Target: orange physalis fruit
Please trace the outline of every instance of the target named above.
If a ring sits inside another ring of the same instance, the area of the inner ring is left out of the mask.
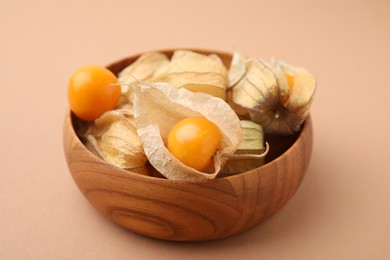
[[[74,114],[81,119],[89,121],[93,120],[101,116],[105,112],[116,108],[118,102],[121,94],[121,88],[117,85],[112,85],[117,83],[117,77],[110,71],[106,68],[94,65],[88,65],[80,68],[74,72],[70,79],[68,87],[68,99],[70,107]]]
[[[203,117],[189,117],[178,122],[171,130],[168,136],[167,147],[170,152],[180,161],[184,164],[199,171],[203,171],[210,166],[213,160],[213,157],[216,151],[221,145],[222,137],[220,130],[214,123]]]

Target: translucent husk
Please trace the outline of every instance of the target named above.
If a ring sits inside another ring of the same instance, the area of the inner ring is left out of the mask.
[[[135,128],[134,119],[131,111],[124,109],[117,110],[112,110],[105,113],[91,124],[88,129],[83,135],[86,141],[86,147],[102,159],[118,167],[146,174],[147,170],[145,167],[147,160]]]
[[[185,88],[194,92],[203,92],[220,98],[226,100],[227,77],[228,73],[226,68],[221,60],[218,56],[213,54],[207,55],[185,50],[179,50],[174,52],[169,64],[167,64],[156,71],[152,81],[159,82],[165,82],[175,86]]]
[[[139,57],[137,60],[125,68],[119,73],[118,78],[118,82],[126,82],[126,84],[121,84],[122,93],[121,98],[119,103],[119,107],[128,109],[132,110],[131,97],[131,93],[129,89],[128,84],[133,84],[140,81],[152,81],[155,73],[159,68],[166,66],[170,62],[168,58],[165,54],[158,52],[147,52]]]
[[[246,60],[244,56],[240,55],[236,52],[233,56],[230,67],[228,75],[228,80],[229,88],[230,88],[234,86],[245,76],[246,72]]]
[[[203,179],[211,179],[216,177],[225,163],[229,156],[233,155],[242,139],[242,132],[240,121],[235,113],[226,102],[218,98],[202,93],[192,92],[182,88],[178,88],[165,83],[158,83],[142,82],[137,86],[131,85],[131,89],[133,93],[133,103],[135,124],[139,138],[150,164],[164,176],[170,179],[192,180]],[[222,143],[220,149],[217,150],[214,156],[214,166],[206,172],[201,172],[185,165],[176,159],[168,150],[165,145],[168,134],[172,127],[179,121],[187,117],[193,117],[196,116],[203,116],[218,126],[221,131],[222,137]]]
[[[169,60],[166,55],[158,52],[147,52],[139,57],[136,61],[131,64],[121,71],[118,76],[118,82],[127,82],[127,84],[136,83],[134,82],[151,80],[156,70],[169,64]],[[126,90],[128,87],[127,85],[122,85]]]
[[[232,88],[233,102],[247,109],[252,120],[261,125],[266,133],[279,134],[291,134],[299,130],[301,125],[308,115],[310,107],[316,87],[316,82],[312,74],[302,68],[295,67],[283,62],[273,62],[273,64],[254,58],[247,59],[235,52],[229,72],[230,83]],[[289,81],[288,77],[293,80]]]

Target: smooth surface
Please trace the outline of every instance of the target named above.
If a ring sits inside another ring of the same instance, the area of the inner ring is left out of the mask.
[[[228,1],[115,1],[67,1],[61,4],[54,1],[18,1],[2,0],[0,4],[0,29],[1,33],[0,64],[0,116],[1,120],[0,173],[0,259],[156,259],[294,259],[390,259],[390,169],[389,104],[390,90],[388,80],[390,33],[390,3],[386,0],[362,1]],[[173,243],[150,239],[124,230],[107,221],[88,203],[74,184],[66,166],[62,146],[62,124],[67,109],[66,98],[66,87],[69,76],[78,66],[94,63],[102,65],[140,51],[174,47],[193,47],[234,51],[267,59],[276,57],[307,68],[318,77],[318,89],[311,112],[314,126],[314,147],[312,161],[302,185],[291,201],[279,212],[260,226],[234,237],[210,243]]]
[[[281,209],[291,198],[295,194],[301,183],[309,165],[312,152],[313,140],[312,124],[310,118],[307,119],[299,134],[268,141],[271,148],[270,152],[267,156],[270,162],[257,169],[233,176],[223,178],[198,180],[192,182],[188,181],[170,180],[142,175],[114,167],[95,156],[82,144],[77,136],[77,128],[80,124],[76,116],[69,114],[64,121],[64,150],[68,165],[73,178],[80,190],[92,205],[111,221],[137,233],[164,240],[179,241],[207,241],[219,239],[238,234],[255,226],[269,218]],[[136,60],[140,56],[136,55],[113,64],[108,68],[115,72],[120,71]],[[212,52],[220,56],[227,67],[233,55],[216,52]],[[287,148],[278,151],[278,146]],[[272,160],[276,153],[277,158]]]

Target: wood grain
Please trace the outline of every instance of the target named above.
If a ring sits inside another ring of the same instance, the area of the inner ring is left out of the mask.
[[[66,160],[73,178],[80,190],[93,206],[107,218],[117,224],[134,232],[159,239],[179,241],[199,241],[212,240],[230,236],[248,229],[260,223],[281,209],[297,190],[304,176],[310,161],[313,142],[311,117],[306,120],[300,133],[285,140],[273,141],[276,147],[282,147],[273,151],[273,158],[267,159],[268,163],[254,170],[237,175],[217,179],[192,182],[166,179],[143,175],[117,168],[103,161],[87,150],[75,133],[75,124],[77,120],[70,112],[66,117],[64,122],[63,141]],[[116,73],[135,60],[136,56],[111,64],[109,68]],[[225,53],[213,52],[219,54],[228,66],[231,56]]]

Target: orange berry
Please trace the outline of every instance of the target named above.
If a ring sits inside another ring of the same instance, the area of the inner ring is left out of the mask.
[[[88,65],[80,68],[71,76],[68,87],[68,99],[70,107],[74,114],[81,119],[89,121],[97,118],[105,112],[113,109],[117,106],[121,93],[120,85],[111,85],[117,83],[117,77],[110,71],[106,68],[94,65]]]
[[[180,161],[184,164],[199,171],[202,171],[212,164],[214,154],[221,144],[222,140],[222,136],[219,128],[214,123],[203,117],[190,117],[192,118],[187,118],[180,121],[172,128],[168,136],[167,145],[169,151]]]

